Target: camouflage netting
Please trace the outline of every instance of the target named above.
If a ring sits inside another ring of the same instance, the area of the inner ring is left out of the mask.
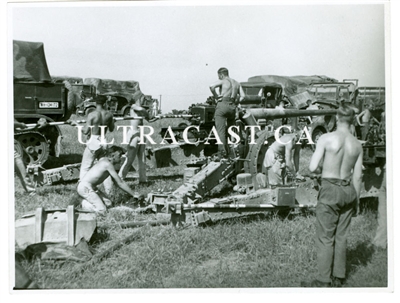
[[[333,83],[338,82],[337,80],[326,76],[321,76],[317,75],[311,76],[290,76],[284,77],[286,76],[266,75],[259,76],[255,76],[248,79],[249,82],[272,82],[277,83],[281,85],[283,90],[283,95],[290,96],[301,93],[307,91],[307,89],[312,82],[331,82]]]
[[[96,94],[102,94],[111,95],[115,94],[126,97],[129,102],[136,102],[136,101],[144,98],[144,94],[140,91],[139,82],[135,81],[120,81],[108,79],[90,78],[85,78],[83,84],[93,85],[96,89]]]
[[[44,47],[43,43],[39,42],[28,42],[24,41],[14,40],[13,43],[13,68],[14,80],[23,81],[47,82],[51,82],[51,77],[48,69],[46,60],[44,52]]]

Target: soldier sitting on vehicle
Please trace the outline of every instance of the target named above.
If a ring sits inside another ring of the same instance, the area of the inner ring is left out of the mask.
[[[119,165],[121,161],[121,157],[124,151],[121,147],[115,146],[111,146],[107,151],[107,155],[99,160],[83,177],[78,183],[77,190],[78,194],[83,198],[82,203],[82,207],[84,210],[93,211],[98,214],[104,214],[106,210],[106,206],[111,206],[111,202],[106,195],[98,190],[97,186],[101,184],[104,180],[110,176],[117,185],[126,192],[134,197],[134,193],[130,188],[118,175],[115,169],[115,166]]]

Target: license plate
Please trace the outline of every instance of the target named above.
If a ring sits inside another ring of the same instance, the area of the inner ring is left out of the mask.
[[[59,103],[57,102],[39,102],[39,108],[59,108]]]

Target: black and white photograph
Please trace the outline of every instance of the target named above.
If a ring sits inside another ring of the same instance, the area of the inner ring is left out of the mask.
[[[12,2],[7,2],[7,87],[8,199],[9,239],[8,243],[9,289],[10,294],[35,293],[125,291],[199,291],[327,293],[365,291],[376,293],[393,293],[392,139],[392,110],[390,48],[390,1],[307,2],[231,1],[210,2],[156,1],[76,1]]]

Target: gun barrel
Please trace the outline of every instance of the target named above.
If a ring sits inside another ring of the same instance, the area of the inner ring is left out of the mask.
[[[309,110],[287,109],[280,109],[274,108],[276,109],[256,108],[248,108],[245,112],[251,114],[257,119],[273,119],[291,117],[314,116],[336,115],[337,110],[333,109]]]

